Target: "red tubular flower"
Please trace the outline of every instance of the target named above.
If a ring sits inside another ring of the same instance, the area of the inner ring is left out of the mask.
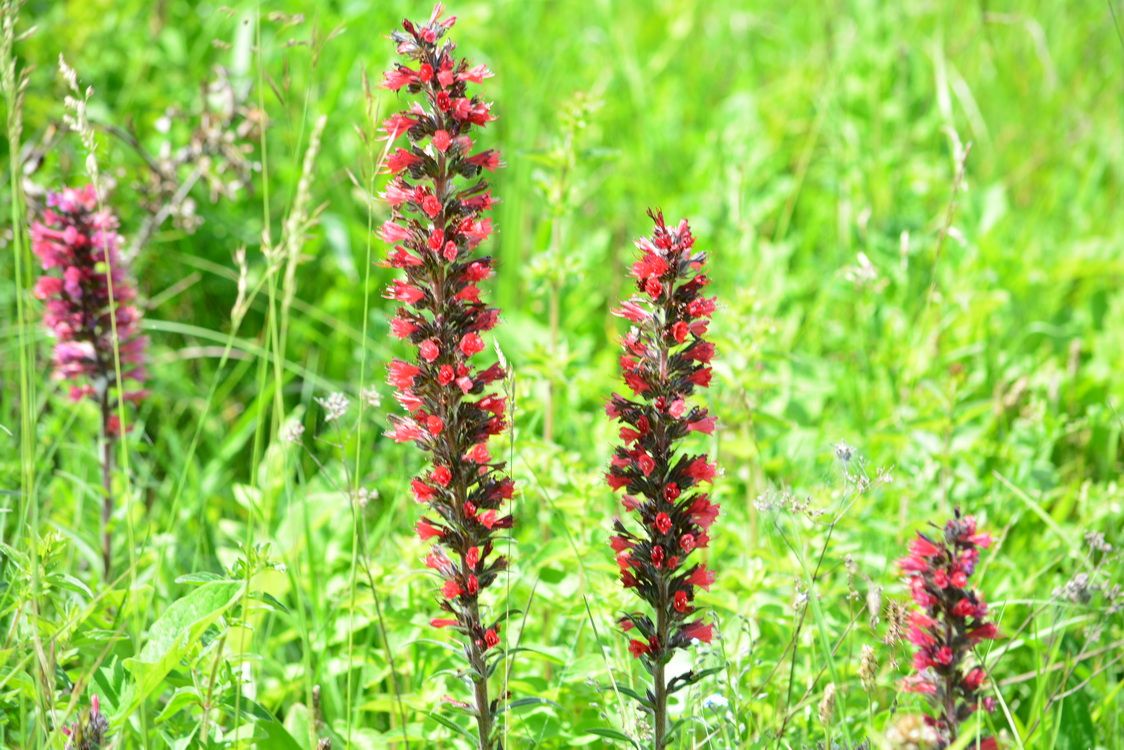
[[[385,87],[417,96],[419,101],[386,122],[387,137],[408,139],[388,158],[387,171],[394,175],[381,197],[392,207],[391,218],[380,228],[380,237],[396,246],[386,265],[403,269],[403,276],[392,283],[385,296],[403,303],[392,320],[392,334],[418,347],[413,363],[391,362],[389,379],[411,416],[393,416],[390,435],[397,441],[412,441],[431,456],[433,465],[412,482],[414,496],[429,507],[435,520],[422,519],[417,526],[421,539],[435,539],[449,564],[433,568],[443,580],[441,608],[453,618],[438,618],[433,622],[451,625],[465,635],[470,677],[474,683],[481,750],[492,749],[491,728],[500,702],[488,700],[487,676],[494,660],[485,655],[500,644],[500,623],[484,621],[479,599],[509,563],[503,555],[494,554],[494,534],[512,527],[512,516],[503,514],[502,503],[513,496],[514,483],[503,475],[504,463],[493,461],[486,442],[505,428],[505,401],[485,389],[507,375],[497,364],[477,372],[471,361],[486,349],[481,333],[495,326],[499,311],[482,302],[477,284],[493,275],[492,257],[473,257],[478,246],[493,230],[491,219],[482,216],[495,203],[480,173],[502,166],[498,153],[490,149],[472,155],[472,133],[492,119],[488,104],[467,89],[491,75],[487,69],[454,57],[455,44],[443,38],[455,19],[440,20],[444,8],[439,4],[426,24],[407,21],[391,37],[406,60],[386,74]]]
[[[120,437],[116,409],[118,399],[137,403],[148,394],[140,387],[147,378],[145,351],[147,339],[140,334],[141,313],[131,304],[137,295],[119,253],[120,236],[116,233],[117,221],[109,212],[99,211],[93,185],[79,189],[65,188],[61,193],[49,194],[43,220],[31,226],[33,248],[45,273],[36,283],[35,296],[46,301],[45,323],[54,337],[54,378],[71,382],[70,395],[73,400],[92,399],[101,404],[107,437]],[[139,386],[117,393],[117,358],[121,365],[121,381],[131,380]],[[113,346],[114,324],[119,345],[116,360]]]
[[[639,528],[631,532],[619,518],[613,523],[612,549],[626,555],[620,581],[648,604],[655,614],[630,613],[619,620],[625,630],[638,630],[647,640],[631,640],[629,648],[654,677],[654,748],[665,748],[667,728],[667,695],[698,680],[692,671],[667,682],[664,669],[676,648],[688,648],[694,641],[711,642],[714,627],[699,620],[688,622],[697,586],[707,588],[715,582],[714,573],[699,565],[685,566],[686,559],[709,540],[706,530],[718,515],[718,508],[699,487],[713,481],[718,468],[703,455],[676,454],[677,444],[691,432],[713,433],[715,421],[704,408],[686,404],[697,387],[707,387],[714,346],[702,338],[715,304],[699,296],[709,281],[703,270],[707,255],[693,249],[695,241],[685,220],[668,228],[661,212],[648,212],[656,225],[651,237],[637,241],[641,256],[631,269],[640,295],[625,301],[613,313],[635,324],[623,341],[622,378],[636,395],[635,401],[614,393],[605,410],[609,416],[621,422],[622,445],[616,449],[606,479],[612,490],[626,489],[623,506],[638,515]]]
[[[968,665],[973,648],[980,640],[999,638],[995,625],[986,621],[987,605],[976,590],[968,588],[968,581],[979,562],[979,549],[990,545],[990,535],[976,533],[976,522],[972,516],[962,516],[957,508],[954,518],[946,522],[941,539],[933,539],[921,533],[908,545],[909,554],[898,562],[918,609],[911,613],[907,639],[918,648],[912,661],[917,673],[901,681],[902,690],[926,695],[937,715],[929,720],[939,735],[942,749],[957,741],[960,725],[982,704],[989,712],[995,704],[991,697],[981,700],[977,694],[985,682],[986,673],[983,667]],[[983,740],[983,747],[995,747],[994,738]]]

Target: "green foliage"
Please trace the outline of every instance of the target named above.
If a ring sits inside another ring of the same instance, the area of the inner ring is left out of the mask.
[[[893,563],[911,534],[961,506],[997,535],[978,580],[1006,637],[987,652],[1001,707],[981,727],[1014,748],[1124,747],[1122,623],[1105,596],[1122,579],[1117,557],[1090,550],[1084,534],[1099,530],[1117,551],[1124,545],[1120,361],[1124,361],[1122,77],[1120,4],[709,3],[699,0],[522,2],[468,0],[451,6],[461,53],[497,71],[485,89],[500,118],[484,137],[509,163],[496,177],[499,273],[486,294],[505,308],[495,339],[515,371],[515,412],[509,459],[518,483],[512,576],[502,579],[510,641],[492,680],[515,698],[498,727],[506,748],[645,747],[644,675],[613,625],[625,598],[605,537],[617,507],[602,478],[614,438],[601,406],[615,389],[618,322],[607,311],[630,290],[626,270],[650,205],[687,218],[712,258],[718,353],[709,403],[724,427],[706,445],[725,469],[709,558],[720,580],[698,603],[715,617],[722,638],[670,672],[708,675],[672,696],[678,748],[885,747],[884,734],[923,705],[894,686],[910,665],[907,645],[886,641],[886,603],[906,600]],[[311,748],[469,747],[468,718],[440,701],[467,699],[457,647],[427,624],[437,613],[407,482],[419,458],[381,436],[394,405],[363,396],[403,347],[388,335],[383,244],[370,233],[385,215],[371,166],[384,147],[371,132],[399,103],[392,92],[364,89],[394,57],[382,34],[430,9],[418,3],[292,1],[220,5],[176,0],[28,1],[13,51],[31,72],[17,132],[7,129],[0,286],[0,746],[62,749],[62,729],[100,694],[116,748]],[[237,142],[254,175],[248,188],[221,196],[203,176],[189,191],[200,224],[169,217],[134,261],[152,342],[151,391],[125,444],[129,479],[117,472],[114,577],[101,577],[97,417],[49,377],[49,343],[39,326],[17,174],[33,189],[87,181],[79,137],[59,132],[65,88],[55,69],[60,52],[89,86],[99,165],[128,240],[150,220],[144,156],[106,126],[132,133],[149,156],[188,143],[194,120],[164,116],[222,105],[200,82],[225,79],[267,128]],[[880,667],[873,692],[865,693],[857,673],[862,645],[873,645]],[[329,423],[315,400],[337,390],[353,400],[347,418]],[[828,681],[836,683],[836,726],[824,727],[815,711]],[[1052,594],[1081,572],[1090,575],[1087,600]],[[318,116],[328,117],[319,150],[306,159]],[[300,447],[282,439],[290,421],[306,428]],[[962,187],[954,193],[960,156],[971,141]]]

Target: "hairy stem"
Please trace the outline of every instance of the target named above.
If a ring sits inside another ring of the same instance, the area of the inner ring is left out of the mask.
[[[479,739],[479,750],[492,750],[493,746],[491,739],[492,729],[492,719],[487,680],[487,667],[484,652],[470,633],[468,642],[470,665],[479,673],[473,677]],[[469,607],[469,613],[474,625],[479,626],[480,620],[478,604],[473,600]]]
[[[666,648],[669,641],[668,637],[670,626],[670,619],[668,614],[667,577],[661,577],[660,584],[660,594],[661,604],[657,610],[657,637],[661,652],[657,660],[653,674],[654,684],[654,712],[653,745],[654,750],[662,750],[666,746],[667,724],[667,683],[665,671],[665,664],[662,651]]]

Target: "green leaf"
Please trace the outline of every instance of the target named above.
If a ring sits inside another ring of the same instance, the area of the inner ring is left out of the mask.
[[[299,750],[307,745],[310,737],[309,712],[304,703],[295,703],[288,709],[284,725],[280,722],[267,710],[255,702],[243,699],[243,703],[249,703],[249,709],[257,718],[255,732],[259,737],[264,734],[266,739],[259,739],[254,747],[280,750]]]
[[[70,575],[63,573],[54,573],[47,577],[50,582],[59,587],[65,589],[91,597],[94,595],[84,583]]]
[[[466,729],[457,724],[451,720],[435,712],[432,712],[428,715],[433,719],[447,728],[467,738],[474,745],[478,742],[478,738]]]
[[[290,614],[290,611],[277,599],[272,595],[267,592],[262,591],[255,594],[255,598],[259,598],[271,606],[286,614]]]
[[[652,707],[651,701],[645,696],[630,688],[620,685],[616,685],[616,691],[633,698],[642,704],[650,708]]]
[[[711,675],[722,672],[724,668],[720,667],[715,667],[696,672],[688,672],[678,676],[672,680],[668,692],[669,694],[673,694],[685,688],[697,683]]]
[[[147,643],[136,658],[127,659],[124,663],[134,678],[122,700],[122,709],[117,715],[130,716],[181,660],[186,649],[195,641],[239,599],[243,584],[236,582],[211,582],[203,585],[172,604],[152,625]]]
[[[526,706],[539,705],[550,705],[562,709],[560,705],[551,700],[539,697],[525,697],[510,702],[499,708],[496,714],[500,714],[508,710],[512,710]]]
[[[180,689],[175,692],[164,707],[157,716],[155,720],[157,724],[163,723],[172,717],[185,707],[194,704],[202,704],[203,700],[194,687],[185,687]]]
[[[594,728],[587,730],[588,733],[607,738],[627,742],[639,750],[643,750],[637,742],[627,735],[615,729],[603,728]]]
[[[225,580],[223,577],[212,572],[202,571],[179,576],[175,580],[176,583],[206,583]]]

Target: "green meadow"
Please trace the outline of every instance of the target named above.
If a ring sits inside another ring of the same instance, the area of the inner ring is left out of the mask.
[[[677,749],[922,748],[895,737],[926,705],[898,683],[911,672],[912,646],[887,626],[896,605],[913,605],[897,564],[911,538],[961,509],[995,537],[973,578],[1003,636],[978,646],[998,708],[972,716],[959,749],[974,747],[977,730],[1010,749],[1124,749],[1124,638],[1119,551],[1124,542],[1124,212],[1124,5],[1117,1],[707,3],[700,0],[464,0],[448,3],[458,53],[496,72],[479,87],[498,119],[473,137],[507,162],[491,179],[497,231],[481,249],[498,260],[481,296],[503,312],[480,357],[508,362],[512,429],[491,444],[518,484],[502,546],[514,562],[487,594],[495,611],[510,612],[492,696],[511,695],[500,729],[504,748],[651,747],[649,721],[630,694],[649,683],[615,621],[639,604],[622,586],[608,538],[621,501],[604,482],[619,428],[605,416],[605,400],[624,389],[617,360],[627,323],[609,312],[636,290],[629,272],[651,206],[690,220],[716,295],[714,382],[694,398],[718,417],[719,430],[686,441],[722,466],[712,497],[723,506],[703,555],[718,581],[694,601],[718,633],[672,665],[713,672],[671,699]],[[441,595],[413,525],[422,512],[409,490],[425,456],[385,436],[397,405],[384,365],[415,353],[388,330],[396,304],[382,293],[400,271],[378,265],[391,248],[374,234],[387,216],[381,123],[413,98],[376,85],[397,57],[388,35],[406,17],[425,20],[429,3],[359,0],[206,3],[186,0],[27,0],[5,45],[0,290],[0,747],[24,750],[79,746],[61,730],[88,720],[94,694],[109,725],[103,749],[280,749],[475,748],[475,720],[446,700],[470,701],[457,634],[429,627]],[[106,207],[118,215],[148,339],[148,398],[127,413],[132,430],[113,446],[112,513],[105,529],[99,409],[54,377],[29,232],[49,192],[90,183],[91,144]],[[86,133],[67,126],[67,97],[85,99]],[[336,392],[348,398],[346,414],[332,420],[323,402]],[[59,72],[60,54],[77,75],[78,95]],[[112,541],[109,576],[103,564],[103,530]]]

